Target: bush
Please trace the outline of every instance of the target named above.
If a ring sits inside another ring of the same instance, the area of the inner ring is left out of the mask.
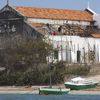
[[[63,82],[64,81],[65,73],[66,73],[65,66],[63,62],[59,62],[55,64],[54,63],[54,68],[52,72],[52,81],[54,84]]]
[[[75,65],[73,65],[68,66],[67,64],[66,70],[66,74],[69,75],[69,74],[72,75],[87,75],[88,74],[90,70],[90,66],[86,65],[77,65],[73,64]]]
[[[20,86],[25,85],[42,85],[40,84],[44,85],[43,84],[45,85],[50,83],[50,74],[52,79],[52,84],[61,83],[63,81],[65,73],[65,67],[63,63],[61,62],[59,62],[55,64],[51,64],[53,65],[51,70],[50,68],[49,70],[49,67],[47,65],[43,66],[41,65],[45,65],[43,64],[40,65],[43,67],[37,67],[39,66],[35,67],[31,68],[32,67],[25,68],[22,72],[22,69],[18,70],[16,70],[16,68],[12,70],[7,71],[7,70],[2,73],[0,73],[1,77],[0,75],[0,85],[11,85],[9,86],[14,85]]]
[[[49,84],[50,80],[50,76],[51,74],[52,84],[62,83],[63,82],[66,75],[86,75],[88,74],[90,70],[90,66],[84,65],[86,66],[80,65],[70,65],[65,67],[65,64],[63,62],[59,62],[55,64],[51,64],[52,68],[50,70],[48,66],[49,65],[44,64],[40,64],[41,67],[37,66],[33,67],[34,68],[30,67],[25,68],[27,67],[25,67],[23,71],[20,67],[20,70],[16,70],[16,68],[12,70],[8,71],[7,70],[2,72],[0,72],[0,85],[16,85],[20,86],[25,85],[42,85],[40,84],[44,85]]]

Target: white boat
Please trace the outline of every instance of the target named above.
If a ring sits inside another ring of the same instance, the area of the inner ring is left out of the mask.
[[[91,80],[87,80],[83,78],[79,77],[75,77],[77,78],[70,79],[72,80],[64,83],[64,84],[66,88],[70,88],[72,90],[78,90],[85,89],[92,88],[96,86],[97,86],[98,82],[93,81]]]

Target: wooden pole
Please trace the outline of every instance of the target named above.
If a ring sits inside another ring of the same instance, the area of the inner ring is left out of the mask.
[[[51,72],[51,64],[49,64],[49,68],[50,78],[49,82],[50,80],[50,88],[52,88],[52,83]]]
[[[50,88],[52,88],[52,84],[51,71],[51,66],[49,56],[48,57],[48,62],[47,62],[49,70],[49,82]],[[47,48],[47,50],[48,50],[48,49]]]
[[[63,50],[62,39],[62,33],[61,35],[61,61],[63,61]]]
[[[71,56],[71,47],[70,50],[70,65],[72,63]]]
[[[68,63],[68,57],[67,50],[68,50],[67,47],[67,43],[66,45],[66,63]]]
[[[85,48],[83,47],[84,59],[84,65],[85,63]]]

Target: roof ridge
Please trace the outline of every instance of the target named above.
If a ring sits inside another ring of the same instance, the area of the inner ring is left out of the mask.
[[[43,7],[45,8],[40,7],[42,8],[38,7],[26,6],[14,6],[15,8],[19,7],[24,8],[28,8],[39,9],[43,9],[56,10],[62,10],[74,11],[83,11],[84,13],[84,10],[73,9],[73,10],[72,9],[68,9],[58,8],[47,8]]]
[[[89,13],[85,11],[79,10],[75,10],[61,9],[46,8],[36,8],[30,7],[20,6],[16,6],[15,9],[20,13],[27,17],[35,18],[44,19],[50,19],[65,20],[74,20],[81,21],[79,20],[86,21],[93,21],[93,16]]]

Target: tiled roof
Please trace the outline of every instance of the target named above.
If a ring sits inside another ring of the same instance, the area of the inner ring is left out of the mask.
[[[44,19],[54,19],[61,20],[61,19],[65,20],[63,19],[68,20],[72,20],[87,21],[93,21],[93,16],[89,13],[87,11],[75,10],[57,9],[43,8],[39,8],[25,7],[15,7],[16,10],[23,15],[27,17],[37,18]]]
[[[68,28],[66,24],[66,27],[64,28],[66,28],[66,32],[65,33],[61,33],[61,34],[66,35],[70,35],[83,36],[91,36],[95,38],[100,38],[100,34],[98,31],[97,34],[94,30],[89,31],[89,34],[85,34],[87,30],[78,25],[67,25],[69,26]],[[36,28],[40,33],[47,34],[51,34],[49,33],[50,31],[50,27],[49,30],[47,24],[39,23],[29,23],[32,27]],[[59,34],[56,35],[60,35],[60,34],[56,28],[55,27],[55,31],[59,33]],[[53,25],[52,28],[54,29]],[[62,25],[64,26],[65,26],[65,25]],[[93,29],[93,27],[91,28]],[[51,26],[51,25],[50,24],[50,26]],[[63,27],[62,26],[62,28],[63,28]],[[69,28],[70,28],[70,29],[69,30]]]
[[[96,38],[100,38],[100,34],[99,33],[90,34],[92,35],[92,37]]]
[[[47,25],[44,25],[46,24],[41,23],[30,23],[33,27],[40,28]]]
[[[44,35],[49,34],[47,27],[47,25],[42,23],[29,23],[32,27],[36,28],[36,30]]]

